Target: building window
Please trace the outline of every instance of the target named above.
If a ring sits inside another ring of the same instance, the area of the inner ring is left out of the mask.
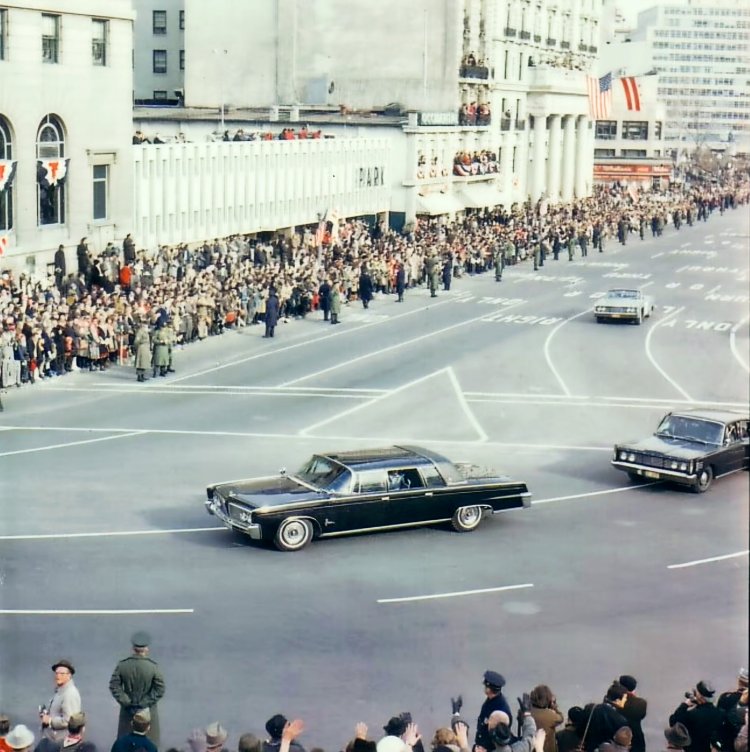
[[[65,157],[64,131],[61,122],[53,115],[47,115],[38,127],[36,147],[37,160],[38,225],[61,224],[65,222],[65,182],[67,163]]]
[[[108,191],[109,169],[109,165],[93,165],[93,220],[106,220],[108,216]]]
[[[644,140],[648,139],[648,121],[623,121],[622,128],[622,138],[630,140]]]
[[[606,149],[598,148],[594,150],[594,158],[610,158],[615,156],[615,149]]]
[[[661,140],[662,136],[662,123],[661,121],[657,121],[655,122],[654,131],[654,138],[658,140]]]
[[[165,90],[153,90],[153,101],[166,101],[168,97],[168,92]]]
[[[6,60],[7,31],[7,9],[0,9],[0,60]]]
[[[107,63],[107,49],[108,27],[108,20],[92,19],[92,61],[95,66],[105,66]]]
[[[167,50],[153,50],[153,73],[163,74],[167,73]]]
[[[167,32],[167,10],[154,10],[152,13],[152,30],[154,35],[165,35]]]
[[[180,9],[179,14],[179,29],[184,31],[185,27],[185,11]]]
[[[58,63],[60,50],[60,15],[42,14],[42,59],[44,63]]]
[[[185,50],[180,50],[179,53],[179,68],[184,71],[185,67]]]
[[[595,139],[614,140],[617,136],[617,121],[603,120],[597,120],[596,124]]]
[[[647,155],[645,149],[621,149],[621,156],[631,158],[645,158]]]
[[[12,229],[13,225],[13,187],[12,184],[0,191],[0,231],[6,231]],[[8,122],[4,117],[0,116],[0,159],[5,160],[11,160],[13,155],[12,147],[11,130]],[[4,168],[9,170],[9,165]]]

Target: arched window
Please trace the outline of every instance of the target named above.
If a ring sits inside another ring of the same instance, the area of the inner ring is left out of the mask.
[[[67,162],[65,155],[64,130],[61,122],[55,115],[48,115],[40,123],[37,134],[37,181],[38,203],[38,225],[60,224],[65,222],[66,195],[65,182],[67,171]]]
[[[9,179],[11,167],[8,163],[13,157],[11,128],[9,123],[5,117],[0,114],[0,160],[7,162],[3,166],[3,181],[0,181],[0,186],[2,186],[4,181],[8,181],[5,185],[4,189],[0,189],[0,232],[7,231],[13,227],[13,186]]]

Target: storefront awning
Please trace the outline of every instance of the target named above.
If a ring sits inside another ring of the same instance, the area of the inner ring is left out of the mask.
[[[460,197],[463,201],[466,208],[491,208],[507,202],[501,194],[493,185],[486,183],[479,183],[469,184],[462,186]]]
[[[458,212],[464,210],[464,204],[451,193],[446,193],[436,192],[425,195],[417,195],[417,202],[416,213],[419,215],[439,215]]]

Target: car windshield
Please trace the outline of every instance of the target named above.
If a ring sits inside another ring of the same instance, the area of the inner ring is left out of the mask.
[[[723,435],[723,428],[722,424],[698,418],[670,415],[663,420],[657,431],[657,436],[695,441],[708,444],[721,444]]]
[[[314,455],[295,473],[295,477],[310,485],[320,489],[326,489],[335,490],[339,489],[343,481],[350,476],[349,471],[341,465],[321,456]]]
[[[637,299],[639,296],[639,291],[635,290],[611,290],[608,294],[608,296],[613,298],[628,299]]]

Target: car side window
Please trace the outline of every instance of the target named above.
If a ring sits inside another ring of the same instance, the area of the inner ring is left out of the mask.
[[[381,493],[386,491],[386,479],[384,473],[380,471],[376,472],[362,473],[359,480],[358,492],[362,494],[377,493]]]
[[[434,466],[429,465],[421,467],[421,473],[424,480],[424,485],[428,488],[444,487],[446,485],[443,478]]]
[[[744,420],[742,421],[738,421],[737,426],[737,436],[738,440],[743,441],[747,441],[749,436],[749,425],[748,421]]]
[[[404,469],[392,470],[388,472],[388,491],[416,489],[423,487],[423,483],[418,471],[416,468],[406,468]]]

